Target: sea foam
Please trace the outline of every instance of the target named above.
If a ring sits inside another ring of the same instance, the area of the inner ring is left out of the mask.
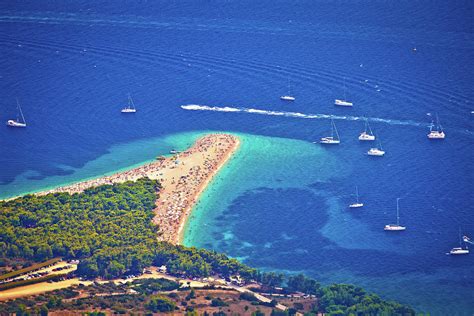
[[[401,120],[372,117],[352,116],[344,116],[325,114],[306,114],[297,112],[279,111],[240,107],[233,107],[225,106],[225,107],[201,105],[192,104],[190,105],[182,105],[181,108],[185,110],[202,111],[231,112],[247,113],[271,116],[279,116],[309,119],[328,119],[352,121],[357,121],[366,119],[373,122],[377,122],[395,125],[405,125],[426,127],[426,124],[409,120]]]

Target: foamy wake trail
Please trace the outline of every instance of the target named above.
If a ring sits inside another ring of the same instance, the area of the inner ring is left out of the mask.
[[[260,109],[246,108],[206,106],[207,105],[182,105],[181,108],[185,110],[202,111],[231,112],[236,112],[258,114],[262,115],[277,116],[292,117],[296,118],[313,119],[331,119],[339,120],[356,121],[363,120],[367,119],[372,122],[378,122],[385,123],[393,125],[402,125],[421,126],[425,127],[427,125],[421,123],[409,120],[399,120],[370,117],[348,116],[343,116],[324,114],[306,114],[297,112],[277,111],[266,110]]]

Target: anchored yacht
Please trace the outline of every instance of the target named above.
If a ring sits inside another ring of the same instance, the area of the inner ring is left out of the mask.
[[[338,106],[352,107],[354,103],[347,101],[346,96],[346,86],[345,82],[346,78],[344,76],[344,99],[335,99],[335,100],[334,104]]]
[[[295,97],[287,95],[283,96],[281,96],[280,99],[286,101],[295,101]]]
[[[339,135],[333,119],[331,119],[331,136],[321,138],[320,141],[321,144],[339,144],[340,142]]]
[[[356,202],[349,205],[349,208],[359,208],[364,206],[364,204],[359,201],[358,187],[356,185]]]
[[[438,115],[436,115],[436,126],[432,123],[430,126],[430,133],[426,136],[430,139],[443,139],[445,138],[445,134],[441,125],[440,126]]]
[[[130,94],[128,94],[128,103],[127,107],[126,107],[121,110],[121,113],[136,113],[137,110],[136,109],[134,104],[133,99],[132,99]]]
[[[295,97],[292,96],[290,86],[290,81],[288,78],[288,94],[286,95],[281,96],[280,99],[284,101],[295,101]]]
[[[358,138],[361,141],[374,141],[376,138],[372,131],[367,119],[365,121],[365,128]]]
[[[8,120],[6,124],[10,127],[19,127],[23,128],[27,126],[26,123],[24,116],[22,112],[21,107],[19,103],[18,99],[16,99],[17,105],[17,116],[16,120]],[[20,119],[21,117],[21,121]]]
[[[461,229],[459,229],[459,247],[452,248],[449,253],[451,255],[464,255],[469,254],[469,250],[466,244],[469,240],[465,235],[464,238],[461,238]],[[464,243],[464,249],[463,246],[463,241]]]
[[[377,148],[372,148],[366,153],[370,156],[384,156],[385,152],[385,151],[382,150]]]
[[[406,227],[399,224],[399,199],[401,198],[397,198],[397,223],[395,224],[391,224],[385,225],[384,230],[387,231],[402,231],[406,230]]]
[[[379,138],[378,141],[379,146],[377,147],[370,148],[368,152],[366,153],[370,156],[376,156],[380,157],[384,156],[385,152],[382,148],[382,145]]]

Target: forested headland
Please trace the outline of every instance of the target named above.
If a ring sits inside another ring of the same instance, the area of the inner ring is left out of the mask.
[[[157,181],[143,178],[133,182],[98,186],[77,194],[57,193],[42,196],[36,195],[28,195],[0,203],[0,262],[2,266],[27,265],[57,257],[80,260],[76,274],[81,277],[110,279],[129,274],[140,274],[145,267],[166,265],[169,274],[202,277],[213,275],[225,277],[240,275],[245,281],[254,280],[269,288],[284,286],[286,291],[298,291],[320,297],[320,310],[325,311],[363,311],[369,313],[413,314],[413,310],[400,304],[386,301],[357,287],[346,285],[335,285],[322,288],[319,283],[302,275],[288,277],[277,273],[262,273],[222,254],[207,250],[178,246],[156,241],[160,229],[153,222],[155,203],[161,187]]]
[[[256,270],[243,265],[236,260],[214,252],[156,242],[156,237],[160,229],[152,223],[153,211],[160,186],[157,181],[143,178],[135,182],[99,186],[77,194],[57,193],[43,196],[29,195],[8,201],[0,202],[0,261],[11,261],[15,258],[37,262],[56,257],[62,257],[66,259],[80,259],[77,275],[92,278],[96,277],[113,278],[128,273],[140,273],[144,267],[152,265],[166,265],[169,272],[177,274],[181,273],[191,276],[206,276],[212,273],[218,273],[226,276],[239,273],[244,277],[252,278],[256,276]]]

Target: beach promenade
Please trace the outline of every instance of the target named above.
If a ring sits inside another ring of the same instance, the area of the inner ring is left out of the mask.
[[[143,177],[159,180],[162,187],[157,200],[153,222],[159,226],[158,240],[178,244],[181,239],[186,220],[199,196],[211,180],[239,147],[239,139],[233,135],[225,134],[209,134],[197,140],[193,146],[181,153],[119,173],[38,193],[40,195],[59,192],[78,193],[95,186],[133,181]]]

